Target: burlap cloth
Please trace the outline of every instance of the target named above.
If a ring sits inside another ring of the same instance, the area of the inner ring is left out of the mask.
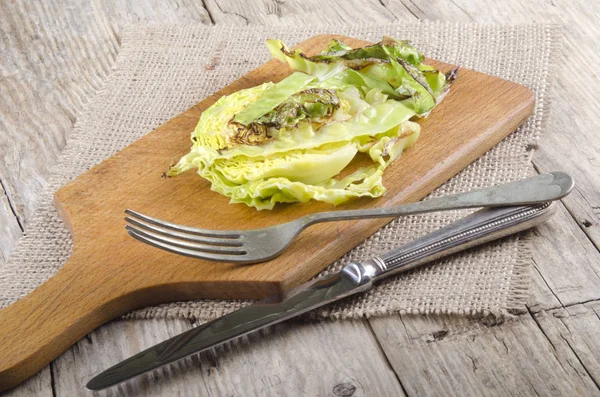
[[[444,23],[402,23],[384,26],[274,28],[270,27],[136,26],[128,28],[123,32],[121,48],[113,71],[79,120],[40,200],[39,207],[12,257],[0,270],[0,307],[4,307],[34,289],[56,272],[69,256],[72,246],[70,236],[52,205],[52,194],[62,185],[153,129],[269,59],[265,38],[279,38],[291,45],[317,34],[337,33],[377,42],[383,35],[410,40],[429,57],[487,73],[526,85],[535,92],[536,105],[534,114],[521,128],[432,194],[437,196],[514,180],[531,173],[530,156],[549,112],[549,89],[553,66],[557,56],[558,27],[551,25],[504,26]],[[474,249],[386,281],[367,294],[318,310],[317,315],[346,318],[394,313],[447,313],[477,315],[503,315],[517,313],[523,309],[528,289],[530,254],[527,238],[520,235]],[[464,210],[402,218],[389,224],[326,270],[333,271],[350,261],[364,259],[434,230],[464,215]],[[130,317],[182,317],[208,320],[249,303],[242,301],[200,300],[162,305],[133,312]]]

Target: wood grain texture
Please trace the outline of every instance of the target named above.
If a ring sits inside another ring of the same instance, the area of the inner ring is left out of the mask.
[[[558,208],[553,218],[533,230],[532,246],[533,252],[534,272],[541,277],[543,285],[535,296],[535,302],[530,302],[530,310],[536,312],[542,309],[546,310],[560,307],[573,305],[587,301],[600,299],[600,254],[586,237],[584,232],[573,222],[565,206],[561,204]]]
[[[445,316],[399,316],[369,320],[390,362],[409,396],[427,394],[435,390],[446,396],[600,396],[600,392],[593,380],[564,341],[554,340],[550,342],[531,316],[525,315],[516,320],[500,324]]]
[[[202,3],[189,0],[149,1],[138,3],[116,0],[78,0],[67,4],[59,0],[44,2],[19,1],[0,2],[0,52],[0,139],[0,177],[20,222],[25,225],[32,215],[39,195],[46,183],[49,174],[64,146],[75,121],[90,97],[94,94],[110,71],[118,51],[120,38],[117,33],[128,23],[211,23],[210,18]],[[10,234],[0,236],[0,249],[10,254],[17,238]],[[0,219],[13,216],[4,208],[0,207]]]
[[[341,396],[379,396],[402,397],[404,393],[394,373],[380,352],[380,348],[366,320],[344,322],[328,321],[316,323],[293,322],[279,325],[202,353],[120,385],[94,394],[100,396],[188,395],[193,396]],[[57,376],[56,395],[89,395],[81,387],[95,374],[141,350],[193,327],[188,321],[154,319],[139,321],[117,321],[92,333],[55,361],[53,368]],[[124,347],[106,352],[105,347],[108,343]],[[143,339],[136,338],[131,344],[131,335],[143,335]]]
[[[540,312],[534,316],[536,321],[543,330],[550,343],[558,350],[558,346],[562,346],[566,350],[572,350],[588,375],[592,378],[596,385],[600,385],[600,358],[598,354],[600,350],[600,302],[595,301],[576,305],[570,307],[549,311]]]
[[[52,375],[52,370],[50,366],[46,367],[24,382],[17,388],[12,389],[1,395],[4,397],[56,397],[54,391]]]
[[[573,218],[594,243],[600,249],[600,121],[597,110],[600,106],[600,96],[592,95],[582,103],[576,92],[597,92],[600,88],[599,72],[594,72],[594,78],[590,79],[585,78],[586,63],[600,62],[600,29],[597,24],[592,23],[593,18],[590,9],[586,11],[587,3],[582,1],[574,3],[559,1],[556,6],[565,8],[558,16],[563,24],[569,28],[565,30],[562,44],[561,65],[557,71],[557,82],[554,97],[553,111],[549,123],[549,128],[552,132],[540,144],[540,148],[533,162],[541,172],[559,167],[572,174],[577,182],[576,190],[564,202]],[[600,4],[593,3],[594,13],[600,12]]]
[[[212,18],[216,24],[260,24],[286,26],[296,23],[305,24],[315,23],[333,25],[346,23],[357,20],[374,23],[392,22],[398,18],[387,10],[378,0],[335,0],[326,2],[312,1],[279,1],[260,0],[254,2],[219,0],[205,0],[206,7]]]
[[[27,297],[0,311],[4,326],[0,331],[0,354],[5,358],[0,365],[0,386],[7,388],[37,371],[94,328],[113,318],[137,308],[164,302],[202,297],[233,298],[260,298],[276,294],[307,280],[382,226],[387,220],[367,220],[347,222],[342,235],[334,223],[321,224],[306,231],[276,260],[251,266],[200,261],[156,250],[130,238],[124,229],[122,219],[125,206],[176,223],[199,219],[203,222],[194,226],[215,229],[256,228],[290,221],[302,215],[325,210],[332,206],[321,203],[282,206],[272,211],[260,211],[240,205],[227,205],[227,199],[211,191],[207,182],[192,173],[177,178],[163,179],[160,175],[175,153],[185,153],[189,145],[189,131],[193,130],[202,111],[224,95],[271,80],[277,81],[290,73],[289,68],[277,61],[270,61],[157,129],[63,187],[56,194],[56,204],[73,234],[74,247],[72,256],[56,275]],[[468,70],[463,70],[444,102],[424,121],[419,143],[388,168],[384,182],[389,187],[388,194],[377,200],[358,200],[338,208],[382,207],[420,199],[492,147],[525,120],[533,110],[533,95],[530,90],[517,84]],[[325,35],[310,39],[300,45],[306,52],[315,53],[325,48],[333,36]],[[366,43],[344,38],[346,43],[356,46]],[[38,329],[26,337],[21,337],[27,329]],[[140,173],[141,169],[157,170],[155,173]],[[440,65],[441,70],[450,70],[452,65]],[[408,163],[412,172],[405,172]]]

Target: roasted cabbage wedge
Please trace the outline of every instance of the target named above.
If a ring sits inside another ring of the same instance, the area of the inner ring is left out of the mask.
[[[170,168],[166,175],[173,176],[192,169],[211,182],[213,190],[230,198],[230,203],[242,203],[258,209],[272,209],[276,203],[306,202],[312,199],[337,204],[358,197],[379,197],[386,192],[381,178],[386,167],[417,141],[421,127],[414,120],[426,116],[440,102],[456,75],[455,70],[446,75],[423,63],[423,55],[407,42],[385,37],[380,43],[355,50],[338,40],[332,40],[327,49],[318,55],[310,57],[298,50],[290,50],[279,40],[268,40],[267,45],[273,57],[290,65],[295,72],[278,83],[269,82],[222,97],[213,105],[204,111],[191,137],[193,143],[191,151]],[[373,163],[349,172],[345,168],[359,155],[367,156]]]

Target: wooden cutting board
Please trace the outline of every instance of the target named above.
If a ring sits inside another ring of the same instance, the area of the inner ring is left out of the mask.
[[[124,210],[128,208],[173,222],[211,229],[240,229],[262,227],[285,222],[309,213],[334,209],[330,204],[313,202],[306,204],[280,205],[271,211],[260,211],[241,205],[230,205],[227,198],[211,191],[208,183],[192,171],[175,178],[165,179],[161,175],[173,160],[188,152],[190,144],[189,136],[203,111],[223,95],[269,81],[279,81],[290,73],[290,68],[273,59],[171,120],[60,189],[55,196],[55,204],[73,235],[74,249],[71,257],[57,274],[27,297],[0,311],[0,390],[13,386],[37,371],[94,328],[109,320],[134,309],[163,302],[196,298],[263,298],[304,282],[373,233],[390,220],[366,220],[319,224],[304,231],[281,257],[266,263],[251,265],[224,264],[191,259],[162,251],[141,243],[128,236],[124,228]],[[381,207],[419,200],[484,153],[515,129],[531,114],[534,104],[533,92],[523,86],[462,68],[454,85],[445,99],[422,124],[422,132],[417,144],[386,170],[384,181],[389,193],[378,199],[361,199],[335,209]],[[309,54],[319,53],[334,36],[355,47],[366,44],[360,40],[322,34],[298,45]],[[453,66],[429,61],[443,71],[449,71]]]

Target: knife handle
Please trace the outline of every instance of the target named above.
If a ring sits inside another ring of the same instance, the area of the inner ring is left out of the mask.
[[[548,219],[556,211],[556,205],[552,203],[546,203],[533,206],[499,207],[480,210],[452,224],[405,245],[374,258],[368,264],[375,265],[375,269],[371,271],[373,281],[414,268],[420,265],[477,245],[528,229]]]

